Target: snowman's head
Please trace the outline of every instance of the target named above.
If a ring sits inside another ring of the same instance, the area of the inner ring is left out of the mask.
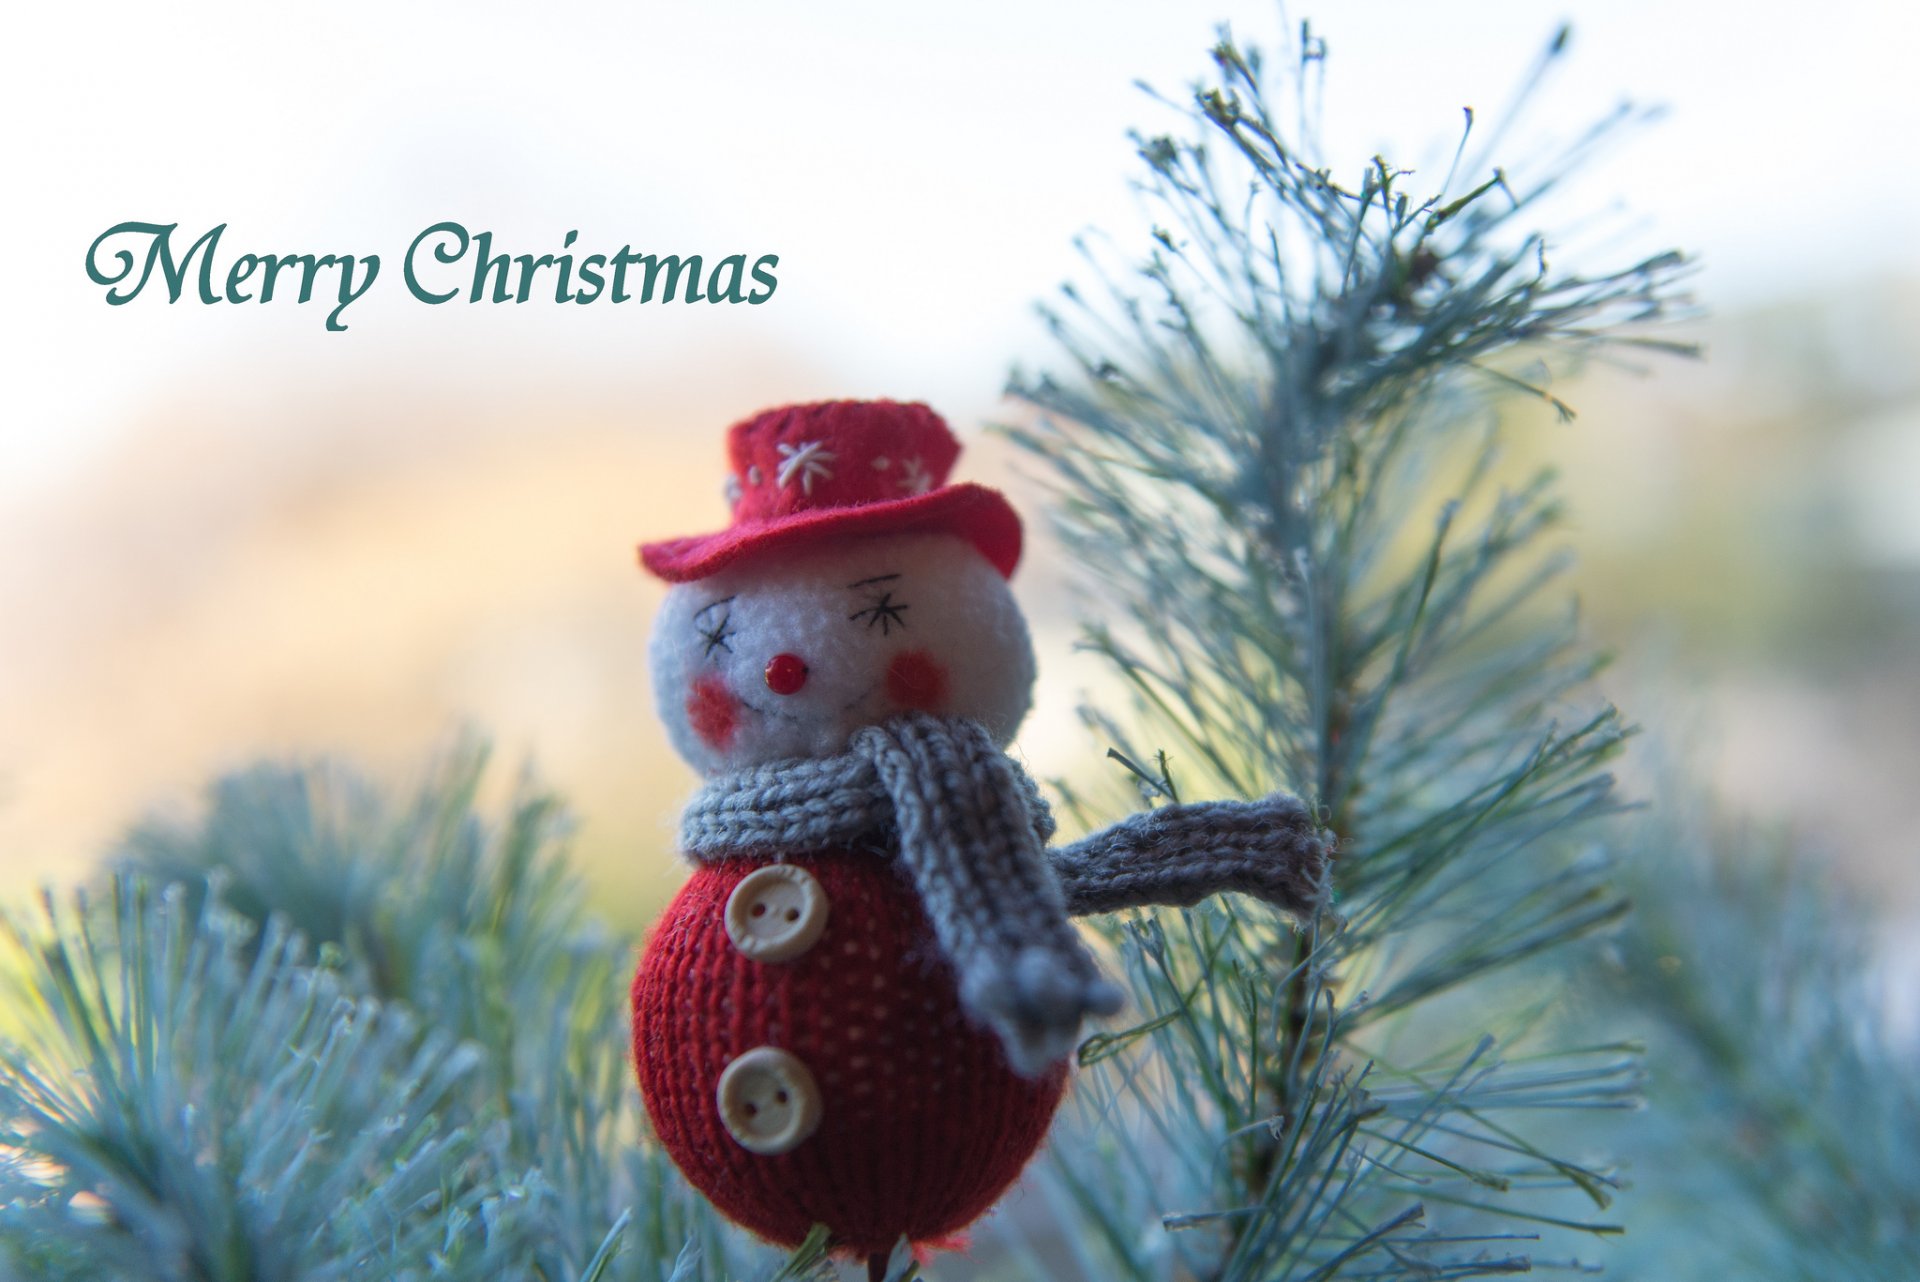
[[[1027,627],[1004,578],[967,540],[951,534],[922,534],[844,538],[786,551],[766,551],[670,589],[656,620],[650,651],[655,698],[676,749],[702,773],[712,774],[779,759],[830,755],[843,750],[854,731],[904,711],[918,710],[968,717],[979,722],[1005,747],[1029,709],[1035,664]]]

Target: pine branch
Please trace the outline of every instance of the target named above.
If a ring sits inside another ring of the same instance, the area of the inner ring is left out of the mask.
[[[420,1033],[405,1014],[353,997],[332,971],[307,966],[298,939],[279,926],[260,933],[217,908],[195,915],[177,895],[156,895],[140,882],[120,880],[100,904],[83,898],[68,912],[47,901],[42,922],[7,921],[4,941],[24,982],[18,1005],[31,1018],[32,1059],[13,1048],[0,1055],[0,1146],[11,1159],[0,1194],[7,1211],[6,1236],[23,1268],[40,1276],[84,1278],[154,1277],[203,1279],[406,1276],[441,1252],[446,1219],[480,1217],[485,1192],[460,1174],[484,1163],[481,1137],[438,1120],[477,1067],[475,1053],[440,1032]],[[461,1277],[499,1247],[491,1231],[449,1270]]]
[[[1059,535],[1110,621],[1090,626],[1085,644],[1112,664],[1135,699],[1131,720],[1091,711],[1126,762],[1150,759],[1138,743],[1163,744],[1187,795],[1294,789],[1316,802],[1343,851],[1336,872],[1341,915],[1297,934],[1256,906],[1228,905],[1126,922],[1111,932],[1145,1017],[1136,1031],[1095,1044],[1079,1095],[1088,1130],[1053,1149],[1075,1215],[1118,1277],[1248,1278],[1498,1274],[1542,1263],[1514,1233],[1618,1231],[1605,1217],[1610,1175],[1551,1153],[1505,1113],[1630,1107],[1639,1083],[1637,1063],[1618,1050],[1523,1058],[1484,1039],[1447,1052],[1462,1019],[1500,1026],[1502,979],[1616,926],[1626,910],[1594,842],[1619,805],[1606,769],[1627,731],[1584,687],[1599,661],[1537,604],[1563,562],[1542,544],[1560,518],[1550,475],[1509,493],[1495,486],[1500,404],[1518,394],[1560,403],[1521,370],[1629,342],[1676,311],[1680,256],[1665,253],[1597,276],[1556,272],[1528,218],[1564,170],[1527,182],[1498,169],[1413,196],[1408,175],[1378,160],[1343,187],[1298,132],[1311,98],[1290,110],[1259,56],[1222,37],[1215,81],[1192,96],[1193,138],[1136,138],[1162,224],[1130,278],[1089,252],[1105,292],[1042,310],[1071,371],[1012,383],[1039,417],[1007,432],[1046,466]],[[1325,52],[1305,29],[1293,74],[1306,81]],[[1143,1241],[1139,1227],[1170,1207],[1169,1235]]]
[[[1848,891],[1785,834],[1754,831],[1716,817],[1697,799],[1672,796],[1642,827],[1624,871],[1643,907],[1613,953],[1618,963],[1594,992],[1619,1005],[1622,1019],[1652,1038],[1662,1064],[1651,1088],[1660,1123],[1632,1134],[1646,1233],[1628,1276],[1806,1282],[1831,1278],[1891,1281],[1910,1276],[1920,1245],[1920,1090],[1916,1085],[1914,1044],[1889,1026],[1897,1008],[1872,949],[1883,915]]]
[[[474,809],[486,753],[469,745],[441,760],[409,802],[398,805],[341,768],[261,766],[215,783],[202,821],[144,825],[126,841],[110,907],[90,902],[12,927],[14,1006],[40,1015],[0,1057],[0,1257],[31,1277],[230,1280],[354,1276],[578,1280],[737,1278],[771,1272],[776,1262],[721,1225],[642,1135],[627,1054],[626,994],[633,946],[584,915],[581,886],[559,853],[566,821],[554,799],[525,787],[496,827]]]

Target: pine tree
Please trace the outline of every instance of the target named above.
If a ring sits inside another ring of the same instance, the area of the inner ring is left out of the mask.
[[[671,1278],[679,1258],[729,1259],[715,1219],[684,1191],[661,1156],[639,1143],[623,1011],[632,944],[584,917],[581,885],[559,854],[565,824],[555,800],[528,787],[496,825],[474,811],[485,753],[465,746],[437,766],[408,803],[396,803],[340,767],[260,767],[217,782],[202,821],[143,825],[118,853],[123,869],[101,892],[7,919],[9,1005],[25,1023],[0,1059],[0,1237],[23,1276],[35,1278]]]
[[[1322,166],[1261,59],[1224,38],[1215,51],[1219,81],[1196,92],[1193,137],[1139,137],[1158,243],[1140,268],[1091,298],[1072,288],[1047,321],[1072,358],[1068,373],[1014,382],[1039,419],[1014,436],[1051,470],[1057,529],[1075,563],[1101,567],[1102,620],[1086,642],[1126,679],[1134,707],[1091,720],[1116,742],[1151,794],[1256,795],[1281,785],[1315,801],[1339,841],[1338,916],[1299,936],[1259,909],[1230,903],[1127,921],[1111,931],[1148,1019],[1089,1048],[1079,1091],[1085,1129],[1053,1146],[1090,1277],[1163,1278],[1170,1266],[1206,1279],[1483,1275],[1570,1259],[1569,1234],[1615,1234],[1613,1171],[1558,1147],[1553,1116],[1633,1106],[1641,1072],[1630,1050],[1560,1017],[1545,959],[1619,923],[1627,904],[1607,880],[1606,821],[1621,808],[1606,767],[1627,731],[1589,685],[1598,664],[1567,615],[1539,608],[1562,560],[1542,547],[1561,513],[1548,474],[1508,491],[1495,485],[1503,398],[1554,398],[1520,370],[1614,345],[1675,346],[1647,330],[1669,316],[1684,260],[1668,253],[1594,276],[1554,270],[1545,236],[1526,225],[1566,167],[1529,178],[1467,163],[1426,191],[1381,159],[1345,184]],[[1292,73],[1310,79],[1323,50],[1304,29]],[[1146,1055],[1113,1054],[1137,1038]]]
[[[1621,1139],[1635,1176],[1633,1233],[1622,1245],[1627,1276],[1815,1282],[1826,1279],[1891,1282],[1912,1277],[1920,1254],[1920,1090],[1912,1033],[1895,1033],[1901,1002],[1873,948],[1883,922],[1875,906],[1844,885],[1792,834],[1718,816],[1698,792],[1674,788],[1660,796],[1633,833],[1620,869],[1637,911],[1587,986],[1589,996],[1649,1045],[1651,1107]]]
[[[1324,49],[1304,27],[1276,82],[1263,59],[1224,38],[1190,108],[1191,134],[1137,139],[1159,225],[1143,264],[1111,270],[1047,315],[1067,357],[1062,373],[1014,380],[1035,415],[1009,432],[1048,476],[1055,530],[1087,577],[1088,643],[1131,695],[1085,716],[1114,763],[1057,786],[1087,825],[1144,802],[1291,789],[1313,800],[1340,841],[1335,910],[1304,931],[1244,901],[1135,915],[1099,927],[1133,993],[1133,1020],[1087,1039],[1072,1105],[1039,1176],[1059,1210],[1059,1242],[1014,1242],[1003,1276],[1221,1280],[1485,1276],[1595,1259],[1594,1236],[1651,1229],[1650,1276],[1707,1276],[1724,1256],[1666,1251],[1658,1205],[1617,1203],[1621,1171],[1599,1152],[1618,1136],[1766,1231],[1751,1277],[1896,1277],[1916,1231],[1912,1094],[1830,902],[1795,861],[1681,860],[1673,827],[1628,828],[1609,768],[1628,731],[1592,685],[1600,663],[1556,597],[1558,504],[1550,475],[1503,488],[1499,452],[1514,397],[1560,405],[1542,381],[1562,363],[1622,347],[1661,348],[1685,262],[1668,253],[1597,274],[1562,271],[1532,219],[1596,136],[1531,176],[1495,168],[1464,138],[1452,173],[1428,189],[1382,160],[1345,179],[1320,165],[1307,124]],[[531,1278],[565,1281],[830,1276],[817,1240],[783,1262],[720,1224],[644,1139],[626,1060],[625,985],[634,943],[592,920],[564,857],[565,817],[530,784],[496,821],[475,806],[485,753],[461,748],[404,800],[335,766],[263,767],[217,782],[201,819],[137,828],[95,889],[8,914],[0,940],[0,1275],[34,1279]],[[1646,1080],[1635,1036],[1657,1026],[1659,1048],[1691,1066],[1646,1125],[1621,1129]]]

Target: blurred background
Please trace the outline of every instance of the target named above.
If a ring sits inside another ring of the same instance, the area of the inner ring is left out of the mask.
[[[638,925],[679,877],[669,833],[692,776],[669,752],[651,711],[643,651],[657,588],[635,568],[634,543],[721,525],[721,431],[768,404],[840,396],[927,399],[969,439],[961,474],[1020,488],[980,424],[1015,412],[997,399],[1008,366],[1054,360],[1029,305],[1078,270],[1071,240],[1092,225],[1134,244],[1129,127],[1171,127],[1135,77],[1176,96],[1203,68],[1216,21],[1261,41],[1303,16],[1329,41],[1325,141],[1335,169],[1353,173],[1378,150],[1414,169],[1446,165],[1466,104],[1495,119],[1563,17],[1575,24],[1572,54],[1509,137],[1522,158],[1574,137],[1624,98],[1668,109],[1590,170],[1562,205],[1597,256],[1677,245],[1699,253],[1705,363],[1594,369],[1558,392],[1581,412],[1573,426],[1528,422],[1522,451],[1564,466],[1581,560],[1576,583],[1594,631],[1623,655],[1612,689],[1632,717],[1685,739],[1738,807],[1799,823],[1845,877],[1889,904],[1899,937],[1920,937],[1920,787],[1920,177],[1892,144],[1920,135],[1920,102],[1884,4],[1471,0],[1445,6],[1352,0],[1314,11],[1239,0],[923,6],[819,0],[812,4],[109,6],[14,15],[1,60],[6,285],[0,323],[0,896],[83,876],[116,833],[145,811],[189,809],[209,775],[263,755],[340,754],[391,774],[471,726],[569,797],[579,816],[577,846],[609,914]],[[780,255],[778,294],[763,307],[421,305],[401,289],[399,262],[415,232],[445,218],[495,233],[496,252],[551,254],[577,229],[578,251]],[[110,308],[82,270],[93,237],[128,219],[178,222],[189,239],[225,221],[224,253],[380,253],[383,277],[330,334],[323,305],[169,306],[156,293]],[[1039,547],[1016,582],[1038,627],[1044,687],[1022,744],[1041,773],[1098,756],[1064,715],[1090,675],[1074,667],[1064,576]]]

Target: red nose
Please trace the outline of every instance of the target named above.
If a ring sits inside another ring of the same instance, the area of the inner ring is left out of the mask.
[[[775,694],[788,695],[796,693],[804,686],[809,674],[807,664],[797,656],[789,653],[781,653],[773,657],[768,663],[765,674],[766,684]]]

